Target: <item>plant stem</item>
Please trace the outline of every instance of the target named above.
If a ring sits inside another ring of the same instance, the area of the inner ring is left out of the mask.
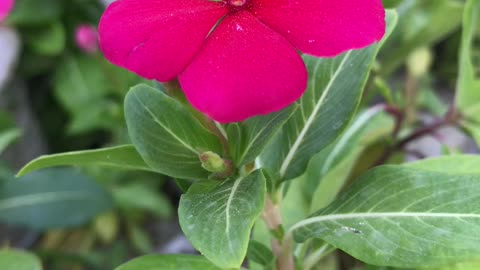
[[[415,121],[416,117],[416,102],[417,96],[418,82],[416,77],[411,74],[408,74],[406,79],[405,94],[405,116],[407,123],[412,123]]]
[[[457,124],[460,117],[455,108],[456,107],[451,106],[448,112],[443,118],[439,119],[431,124],[427,125],[412,132],[411,134],[397,142],[392,146],[387,148],[382,156],[378,160],[374,165],[376,166],[384,164],[390,157],[396,151],[403,149],[407,144],[420,138],[435,133],[439,129],[448,125]],[[392,135],[393,139],[397,139],[401,126],[402,126],[404,117],[398,116],[394,113],[387,111],[391,114],[396,118],[396,124],[395,129]]]
[[[215,135],[218,137],[223,147],[224,152],[223,155],[228,158],[230,157],[229,151],[229,147],[228,140],[224,133],[224,131],[219,129],[219,126],[217,126],[216,122],[215,122],[207,117],[208,116],[204,116],[205,120],[204,122],[206,127]]]
[[[397,138],[400,131],[403,125],[405,118],[405,117],[404,113],[398,108],[390,105],[386,105],[384,111],[389,114],[395,118],[395,124],[394,129],[392,133],[392,136],[394,139]]]
[[[293,242],[290,236],[283,237],[283,230],[281,217],[280,212],[278,206],[274,204],[270,198],[268,197],[266,201],[264,211],[262,216],[269,230],[273,232],[279,238],[272,238],[272,250],[276,258],[276,262],[277,270],[294,270],[295,267],[292,249]]]

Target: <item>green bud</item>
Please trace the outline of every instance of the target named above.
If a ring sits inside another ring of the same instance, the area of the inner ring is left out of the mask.
[[[408,70],[410,74],[417,78],[422,76],[426,74],[430,68],[431,64],[432,64],[433,58],[431,51],[427,48],[423,47],[416,50],[409,56],[407,60],[407,64]]]
[[[206,170],[213,173],[221,173],[225,172],[228,168],[226,161],[216,153],[209,151],[202,153],[199,158],[202,164],[202,167]]]

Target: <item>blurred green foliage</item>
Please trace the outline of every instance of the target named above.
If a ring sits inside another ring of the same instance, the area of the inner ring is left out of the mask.
[[[42,171],[14,181],[12,168],[2,167],[0,175],[0,219],[10,225],[21,226],[39,233],[35,242],[23,247],[35,251],[48,270],[79,269],[113,269],[132,256],[150,252],[156,244],[152,235],[145,225],[170,218],[173,214],[172,200],[175,204],[178,196],[177,189],[167,196],[163,190],[166,184],[164,177],[156,173],[106,169],[89,164],[79,169],[59,169]],[[122,101],[130,87],[144,80],[107,62],[100,53],[86,54],[76,47],[74,37],[76,27],[81,24],[97,24],[104,7],[98,0],[17,0],[15,9],[4,24],[16,29],[20,35],[23,45],[16,77],[26,83],[34,112],[38,116],[52,153],[102,147],[130,143],[126,129]],[[383,0],[385,6],[397,9],[400,16],[399,26],[382,50],[363,99],[362,109],[366,111],[372,103],[381,99],[390,105],[407,110],[414,108],[406,130],[419,126],[419,112],[438,117],[449,110],[449,104],[455,104],[468,116],[463,124],[465,133],[472,136],[480,144],[479,100],[473,100],[468,93],[478,95],[478,83],[480,71],[480,32],[478,12],[464,18],[465,0]],[[317,186],[319,178],[323,179],[322,185],[338,192],[357,175],[372,166],[393,139],[390,135],[395,129],[390,118],[380,115],[366,123],[362,123],[353,135],[347,132],[336,142],[347,142],[340,146],[333,144],[312,158],[306,173],[292,186],[285,200],[287,205],[283,213],[288,223],[293,223],[311,211],[311,201],[324,206],[337,194],[323,194]],[[6,112],[0,112],[0,153],[21,136],[21,132]],[[1,251],[0,263],[23,260],[34,265],[38,262],[25,254],[12,251]],[[258,246],[268,233],[258,225],[255,231]],[[327,257],[322,262],[325,269],[341,269]],[[82,194],[87,197],[55,196],[56,192]],[[456,90],[461,91],[456,103],[452,102]],[[389,157],[392,163],[404,154],[400,154]],[[444,269],[478,269],[454,266]],[[414,87],[413,97],[404,90]],[[3,246],[16,245],[5,240]],[[388,269],[384,268],[366,267],[360,269]],[[332,158],[331,153],[336,147],[338,151]],[[462,24],[466,34],[462,38]],[[325,168],[320,172],[311,168]],[[314,242],[315,247],[324,244]],[[361,154],[370,158],[359,158]]]

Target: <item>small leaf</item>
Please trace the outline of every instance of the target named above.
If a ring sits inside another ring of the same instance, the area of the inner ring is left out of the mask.
[[[93,57],[90,55],[71,55],[67,54],[58,61],[54,79],[54,93],[57,100],[68,113],[71,120],[68,126],[68,132],[71,134],[78,134],[97,129],[116,129],[123,121],[121,109],[121,105],[114,102],[111,98],[113,94],[118,94],[118,89],[122,89],[123,84],[118,82],[126,77],[121,74],[114,73],[113,69],[109,70],[109,64],[103,62],[104,59]],[[117,88],[114,92],[112,88]]]
[[[182,229],[187,237],[198,250],[207,258],[218,266],[224,268],[239,268],[246,255],[251,230],[254,223],[263,209],[266,190],[265,179],[260,171],[256,171],[246,177],[241,177],[224,182],[204,181],[193,184],[189,191],[181,197],[179,209],[179,218]]]
[[[249,260],[259,264],[263,266],[269,266],[273,263],[275,258],[274,255],[271,250],[261,243],[257,241],[252,240],[249,245],[247,255],[247,257]]]
[[[368,264],[411,268],[436,266],[478,258],[480,253],[480,174],[463,174],[459,175],[429,171],[400,166],[384,166],[373,169],[361,177],[338,199],[325,209],[296,224],[291,228],[296,240],[302,242],[310,238],[320,238]]]
[[[227,132],[230,144],[230,151],[237,166],[239,167],[255,160],[256,157],[259,156],[267,144],[283,125],[292,115],[298,106],[294,105],[279,112],[262,116],[252,118],[242,123],[238,123],[230,124],[227,128]]]
[[[279,172],[281,179],[288,180],[299,176],[304,173],[311,158],[335,140],[344,130],[352,118],[360,101],[370,70],[382,43],[380,42],[362,50],[353,50],[334,58],[317,58],[309,56],[304,56],[304,60],[309,72],[309,83],[306,92],[300,100],[300,106],[283,127],[283,131],[262,156],[262,161],[266,167]],[[396,25],[397,17],[394,11],[387,12],[388,32],[384,39],[386,39]]]
[[[146,85],[138,85],[129,91],[125,101],[125,115],[130,136],[136,148],[147,164],[157,171],[172,177],[187,179],[207,179],[210,173],[203,168],[199,159],[199,155],[204,152],[209,151],[219,154],[223,152],[220,142],[217,137],[201,125],[188,111],[184,106],[161,91]]]
[[[11,117],[7,114],[3,112],[0,111],[0,154],[12,143],[21,135],[21,130],[20,130],[16,127],[15,123]]]
[[[130,224],[130,226],[128,226],[128,236],[130,241],[135,249],[139,252],[145,254],[153,252],[154,249],[152,241],[147,232],[141,227],[135,224]]]
[[[155,214],[159,217],[167,218],[171,216],[173,211],[170,203],[166,197],[161,193],[145,185],[137,183],[118,187],[113,190],[113,196],[117,206],[122,208],[129,209],[136,209],[147,210]]]
[[[4,131],[3,130],[0,134],[0,153],[1,153],[12,143],[18,138],[21,136],[21,131],[18,129],[15,128]]]
[[[42,156],[30,162],[21,169],[18,174],[19,177],[40,169],[57,166],[71,165],[74,166],[88,165],[103,166],[137,170],[153,171],[143,160],[135,149],[133,145],[124,145],[115,147],[92,150],[69,152],[65,153]]]
[[[26,252],[14,250],[10,250],[0,250],[0,269],[5,270],[41,270],[42,266],[40,260],[34,255]]]
[[[200,256],[186,255],[149,255],[147,256],[139,257],[122,265],[114,270],[222,270],[214,265],[204,258]]]
[[[87,177],[71,169],[50,169],[33,173],[19,179],[11,179],[4,181],[0,187],[0,220],[10,224],[27,226],[30,228],[40,230],[54,228],[61,228],[82,225],[100,213],[108,210],[113,206],[109,195],[104,189]]]
[[[480,22],[480,2],[476,0],[469,0],[466,2],[463,20],[463,32],[460,56],[460,61],[459,65],[460,69],[457,90],[456,104],[461,111],[467,114],[468,117],[474,117],[479,121],[478,115],[480,96],[480,78],[476,77],[475,67],[473,63],[473,57],[472,53],[473,49],[473,42],[477,28]]]

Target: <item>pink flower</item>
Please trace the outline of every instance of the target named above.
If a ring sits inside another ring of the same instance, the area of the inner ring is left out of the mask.
[[[75,40],[78,47],[83,51],[87,53],[94,53],[98,51],[98,34],[96,30],[93,26],[89,25],[81,25],[76,28],[75,35]]]
[[[351,49],[362,48],[382,39],[385,31],[385,12],[380,0],[226,0],[220,1],[198,0],[118,0],[109,6],[102,18],[99,27],[101,48],[109,60],[146,78],[164,82],[178,78],[184,92],[193,106],[217,121],[224,122],[241,121],[249,117],[270,113],[282,109],[301,97],[306,88],[307,80],[307,71],[298,51],[321,57],[331,57]]]
[[[0,0],[0,22],[1,22],[8,16],[14,5],[14,0]]]

